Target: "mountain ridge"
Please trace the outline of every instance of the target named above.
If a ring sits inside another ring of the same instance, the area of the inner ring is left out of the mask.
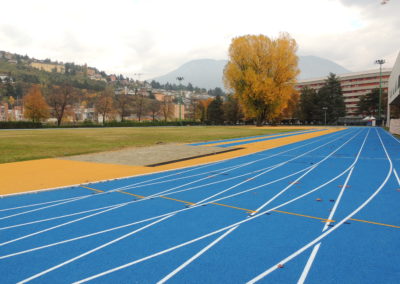
[[[189,61],[183,64],[176,69],[164,75],[151,79],[162,84],[170,83],[171,84],[177,83],[176,77],[180,76],[184,77],[184,84],[190,83],[201,88],[212,89],[218,87],[224,90],[223,81],[222,83],[223,70],[228,60],[218,60],[207,58],[204,59],[197,59]],[[308,56],[299,56],[299,68],[301,72],[297,79],[301,80],[327,76],[331,72],[337,74],[342,74],[352,72],[342,66],[330,60],[315,56],[310,55]]]

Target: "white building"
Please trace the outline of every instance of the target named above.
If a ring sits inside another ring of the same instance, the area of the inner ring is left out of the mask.
[[[343,74],[337,76],[339,79],[341,84],[346,110],[346,117],[351,118],[358,117],[358,109],[357,105],[359,101],[360,96],[365,95],[370,92],[375,88],[379,88],[380,80],[380,73],[379,69],[375,70],[370,70],[366,71]],[[324,78],[319,78],[303,80],[299,81],[296,85],[296,89],[300,91],[304,87],[309,87],[317,90],[323,86],[327,77],[322,77]],[[382,68],[382,90],[383,92],[387,91],[388,85],[388,80],[392,69],[388,68]]]
[[[387,113],[390,113],[390,110],[391,106],[400,106],[400,52],[399,52],[391,74],[388,83],[388,108]],[[392,118],[388,117],[387,124],[387,125],[390,129],[390,132],[395,133],[400,135],[400,118]]]

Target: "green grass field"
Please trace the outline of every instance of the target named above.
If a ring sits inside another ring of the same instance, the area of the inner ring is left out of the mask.
[[[202,127],[193,126],[189,127],[169,127],[127,128],[59,129],[10,130],[0,130],[0,163],[12,162],[44,158],[58,157],[120,149],[135,146],[148,146],[160,143],[188,143],[242,137],[292,131],[296,129],[260,129],[248,127],[222,127],[216,126]]]

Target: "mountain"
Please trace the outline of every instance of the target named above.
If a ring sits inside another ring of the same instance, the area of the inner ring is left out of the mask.
[[[172,71],[165,75],[151,79],[165,85],[168,81],[171,84],[178,84],[176,78],[180,76],[184,77],[183,84],[187,85],[188,83],[201,88],[212,89],[216,87],[224,88],[222,80],[223,70],[228,60],[199,59],[197,60],[189,61],[173,71]],[[320,77],[325,77],[331,72],[337,74],[349,73],[350,71],[332,61],[322,58],[314,56],[299,56],[299,67],[301,72],[298,78],[299,80]]]
[[[299,56],[299,68],[301,72],[298,77],[299,80],[308,79],[327,76],[330,73],[339,74],[350,73],[351,71],[336,63],[330,60],[315,56]]]

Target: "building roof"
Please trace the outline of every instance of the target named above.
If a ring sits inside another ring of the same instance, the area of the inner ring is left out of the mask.
[[[375,74],[380,72],[379,69],[372,69],[374,70],[370,70],[355,72],[347,73],[338,75],[336,76],[342,79],[353,77],[370,75]],[[322,81],[326,80],[327,77],[318,77],[320,78],[315,78],[300,80],[296,83],[298,84],[307,83],[311,82]],[[392,70],[392,68],[382,68],[382,73],[388,73],[390,74]]]

